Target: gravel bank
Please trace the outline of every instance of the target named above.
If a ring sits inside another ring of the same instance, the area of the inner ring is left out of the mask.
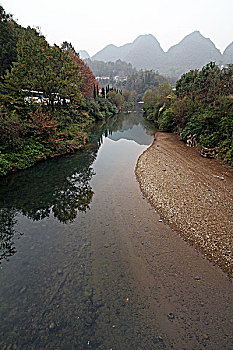
[[[139,157],[136,168],[136,175],[142,191],[166,223],[180,233],[183,238],[206,256],[210,260],[224,271],[232,278],[233,276],[233,171],[215,160],[202,158],[194,148],[187,147],[184,143],[180,141],[176,135],[158,132],[155,136],[155,139],[152,145]]]

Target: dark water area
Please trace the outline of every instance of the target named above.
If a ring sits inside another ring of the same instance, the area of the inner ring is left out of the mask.
[[[155,130],[142,117],[139,112],[112,118],[95,126],[90,142],[84,150],[68,156],[41,163],[34,167],[2,180],[0,184],[0,252],[1,256],[0,275],[0,349],[99,349],[104,350],[155,349],[232,349],[232,286],[221,271],[212,266],[161,221],[159,216],[151,207],[141,193],[134,172],[138,156],[151,144]]]

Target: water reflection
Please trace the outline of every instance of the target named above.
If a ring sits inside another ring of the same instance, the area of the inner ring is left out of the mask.
[[[114,141],[124,138],[132,140],[140,144],[148,144],[151,140],[151,126],[141,119],[140,113],[138,114],[126,115],[116,116],[107,121],[103,121],[94,126],[90,133],[90,143],[85,149],[75,154],[41,163],[34,167],[9,177],[2,180],[0,186],[0,260],[7,259],[16,253],[14,240],[24,233],[19,232],[15,229],[17,222],[16,215],[21,214],[34,221],[39,221],[51,215],[60,222],[65,223],[73,222],[79,212],[85,212],[89,209],[94,193],[90,185],[90,181],[94,173],[92,165],[97,155],[98,150],[103,141],[104,137],[109,137]],[[141,123],[146,123],[142,127],[149,132],[142,132]]]
[[[140,145],[150,145],[151,141],[151,137],[155,132],[155,128],[153,124],[145,119],[142,118],[141,113],[134,113],[130,114],[121,114],[117,119],[116,117],[111,119],[105,124],[100,126],[102,129],[101,135],[99,139],[99,143],[102,144],[103,136],[107,137],[113,140],[113,141],[117,141],[121,139],[131,140],[135,142]],[[96,134],[95,131],[99,129],[95,127],[94,134],[94,138]]]
[[[14,239],[22,233],[16,232],[15,227],[17,222],[16,215],[21,214],[34,221],[42,220],[52,214],[59,222],[66,223],[71,222],[76,218],[78,211],[84,212],[90,208],[90,204],[94,193],[89,182],[94,173],[91,166],[96,156],[98,148],[93,145],[85,152],[80,152],[79,154],[49,161],[27,170],[27,171],[19,173],[8,179],[0,187],[0,196],[1,200],[0,209],[0,259],[7,258],[15,253]]]
[[[16,249],[13,242],[13,238],[17,238],[22,234],[16,230],[15,227],[16,222],[17,222],[15,218],[16,212],[16,210],[3,208],[4,209],[0,209],[0,262],[3,258],[4,259],[8,260],[10,256],[14,255],[16,251]]]

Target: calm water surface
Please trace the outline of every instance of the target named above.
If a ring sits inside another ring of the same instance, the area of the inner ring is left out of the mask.
[[[34,167],[3,180],[0,185],[0,252],[1,256],[0,275],[0,350],[21,349],[107,350],[194,349],[233,349],[232,285],[221,271],[214,267],[184,242],[161,220],[142,195],[134,174],[137,158],[152,142],[154,132],[138,112],[114,118],[95,127],[89,145],[84,150],[72,155],[38,164]]]
[[[136,196],[141,197],[134,176],[134,169],[138,155],[152,142],[154,131],[145,123],[140,114],[135,113],[127,116],[123,115],[97,126],[90,144],[85,150],[72,155],[46,162],[23,172],[16,174],[1,184],[0,193],[1,202],[0,213],[2,239],[1,244],[0,307],[1,333],[0,348],[39,349],[104,349],[116,348],[132,349],[142,342],[141,325],[137,308],[132,308],[131,301],[133,293],[128,276],[127,257],[127,250],[122,249],[126,224],[129,220],[134,230],[135,226],[131,210],[132,205],[136,208],[136,203],[131,203],[129,210],[128,203],[136,187]]]

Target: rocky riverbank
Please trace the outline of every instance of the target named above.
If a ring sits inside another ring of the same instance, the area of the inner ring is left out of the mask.
[[[195,148],[187,147],[184,143],[179,140],[177,135],[159,132],[155,135],[155,139],[152,145],[139,157],[136,168],[136,175],[142,191],[163,219],[166,222],[180,234],[183,238],[197,249],[216,265],[224,270],[232,279],[233,275],[233,171],[218,162],[217,160],[202,158]]]

